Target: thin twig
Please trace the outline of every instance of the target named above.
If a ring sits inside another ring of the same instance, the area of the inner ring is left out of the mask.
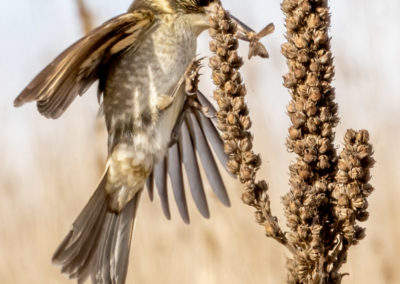
[[[85,0],[77,0],[77,5],[79,10],[79,14],[81,22],[82,27],[85,34],[89,33],[93,28],[93,20],[92,15],[86,5],[84,1]]]

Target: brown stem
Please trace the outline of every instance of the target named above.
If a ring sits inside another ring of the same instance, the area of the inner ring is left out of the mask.
[[[240,73],[240,68],[243,63],[242,59],[237,55],[238,41],[236,36],[237,32],[237,27],[228,14],[220,5],[214,5],[210,15],[210,34],[213,40],[210,43],[210,50],[216,54],[210,60],[210,66],[213,72],[213,80],[217,88],[214,92],[214,97],[219,107],[217,114],[218,121],[224,143],[224,148],[230,159],[227,166],[232,173],[237,175],[241,183],[246,187],[242,197],[243,202],[256,208],[256,222],[265,227],[266,235],[273,238],[292,251],[294,250],[279,226],[277,218],[271,214],[270,202],[268,192],[268,184],[264,181],[256,181],[256,173],[261,165],[261,159],[259,155],[254,153],[252,149],[252,143],[253,137],[250,131],[251,122],[247,105],[245,102],[246,88],[242,80]]]
[[[368,217],[366,198],[373,189],[369,184],[369,170],[373,163],[371,146],[368,142],[368,132],[364,130],[358,132],[349,130],[345,138],[345,147],[338,159],[334,143],[334,129],[339,121],[334,90],[330,83],[335,75],[328,31],[330,23],[329,9],[326,0],[283,0],[282,9],[286,16],[287,42],[282,45],[282,52],[287,59],[289,71],[284,77],[284,84],[290,91],[292,99],[287,108],[288,114],[292,123],[287,140],[288,149],[297,155],[296,162],[290,166],[290,178],[291,190],[283,199],[288,225],[291,230],[290,237],[292,244],[297,250],[293,260],[289,261],[289,283],[309,283],[311,278],[313,283],[340,283],[342,276],[337,272],[346,259],[348,248],[364,237],[364,230],[356,225],[356,220],[363,221]],[[336,243],[339,238],[341,244]]]
[[[84,30],[85,34],[89,33],[93,28],[93,21],[92,16],[85,3],[84,0],[77,0],[77,4],[79,11],[79,13],[83,30]]]

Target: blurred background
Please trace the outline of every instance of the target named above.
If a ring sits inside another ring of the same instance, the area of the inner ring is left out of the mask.
[[[82,98],[77,98],[65,114],[56,121],[46,119],[38,114],[33,103],[18,109],[12,108],[12,101],[37,73],[65,48],[84,34],[76,0],[0,0],[1,7],[0,18],[0,82],[1,86],[0,107],[0,195],[0,283],[70,283],[51,262],[51,256],[95,188],[104,166],[106,143],[102,122],[96,119],[98,107],[94,87]],[[337,129],[336,144],[340,149],[345,129],[369,129],[375,152],[376,165],[372,172],[373,178],[371,182],[376,188],[369,200],[370,219],[364,224],[367,228],[367,238],[350,251],[348,262],[341,271],[350,273],[342,283],[400,283],[400,190],[400,135],[399,131],[400,113],[399,77],[400,47],[400,2],[396,0],[377,1],[347,0],[331,1],[332,24],[331,33],[336,69],[335,85],[341,121]],[[139,210],[127,283],[191,283],[196,284],[231,283],[283,283],[285,279],[285,258],[289,253],[274,241],[264,237],[263,228],[254,223],[253,210],[240,201],[241,186],[225,174],[232,203],[231,209],[223,207],[208,188],[208,197],[212,218],[208,220],[203,219],[191,203],[191,225],[186,225],[181,221],[174,204],[172,221],[167,221],[162,214],[158,197],[152,204],[144,194]],[[288,189],[288,166],[294,156],[286,152],[285,141],[289,121],[285,113],[285,107],[291,97],[282,85],[282,76],[287,70],[280,46],[284,41],[283,15],[278,0],[231,0],[224,3],[226,8],[257,31],[270,22],[275,22],[276,32],[263,40],[270,52],[270,60],[254,59],[246,63],[242,71],[249,91],[248,97],[255,136],[255,151],[262,153],[263,165],[259,175],[268,181],[274,214],[278,215],[281,225],[285,224],[280,198]],[[126,10],[131,0],[87,0],[86,3],[96,25]],[[201,89],[210,96],[212,87],[208,68],[204,68]],[[199,55],[208,55],[208,34],[204,33],[199,40]],[[247,43],[241,45],[240,53],[247,57]]]

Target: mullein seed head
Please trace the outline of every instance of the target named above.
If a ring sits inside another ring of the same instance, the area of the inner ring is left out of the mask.
[[[328,31],[330,21],[327,0],[283,0],[282,9],[286,16],[287,41],[280,49],[287,59],[289,71],[283,78],[284,84],[290,91],[292,99],[287,108],[287,112],[291,121],[287,142],[288,150],[297,154],[296,162],[290,166],[290,177],[291,191],[283,199],[288,226],[291,230],[290,237],[293,246],[297,248],[293,260],[290,259],[288,283],[316,283],[322,281],[332,283],[339,283],[341,279],[338,269],[345,260],[348,247],[364,236],[364,231],[355,225],[355,220],[364,220],[368,217],[366,197],[371,191],[367,183],[369,179],[369,170],[373,163],[371,156],[372,149],[368,142],[368,133],[364,131],[349,131],[345,138],[345,147],[338,160],[334,143],[334,130],[339,120],[337,113],[338,108],[334,100],[335,94],[331,84],[334,74]],[[368,188],[363,195],[363,186]],[[314,232],[311,236],[307,232]]]
[[[227,166],[230,172],[237,175],[245,187],[242,197],[243,202],[256,208],[256,220],[259,224],[264,225],[267,235],[275,238],[283,243],[287,242],[277,223],[277,219],[270,213],[269,197],[267,193],[268,187],[265,181],[256,182],[256,174],[261,164],[261,158],[252,151],[253,138],[249,130],[251,126],[251,121],[245,99],[247,91],[239,71],[244,62],[237,52],[238,41],[236,37],[237,27],[228,14],[220,5],[215,5],[210,17],[210,28],[209,33],[212,38],[210,49],[215,55],[210,58],[209,66],[212,70],[212,78],[217,88],[214,92],[214,97],[219,107],[217,114],[219,129],[221,130],[224,141],[224,149],[230,159]],[[256,55],[267,55],[257,42],[260,37],[267,34],[272,30],[274,26],[268,26],[258,34],[248,34],[246,39],[250,41],[250,48],[249,57]]]

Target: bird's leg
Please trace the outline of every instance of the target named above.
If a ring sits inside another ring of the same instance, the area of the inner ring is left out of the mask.
[[[200,90],[198,89],[198,85],[200,73],[199,73],[201,66],[200,62],[204,58],[200,58],[200,59],[192,62],[191,67],[186,73],[186,79],[185,90],[188,96],[185,103],[185,108],[193,108],[198,110],[202,112],[206,117],[211,118],[213,118],[207,113],[209,112],[209,108],[207,106],[203,106],[199,100],[198,101],[197,95]]]
[[[192,96],[196,94],[197,93],[200,74],[199,72],[202,66],[201,64],[201,60],[205,58],[203,56],[202,58],[192,61],[185,73],[185,91],[188,96]]]

